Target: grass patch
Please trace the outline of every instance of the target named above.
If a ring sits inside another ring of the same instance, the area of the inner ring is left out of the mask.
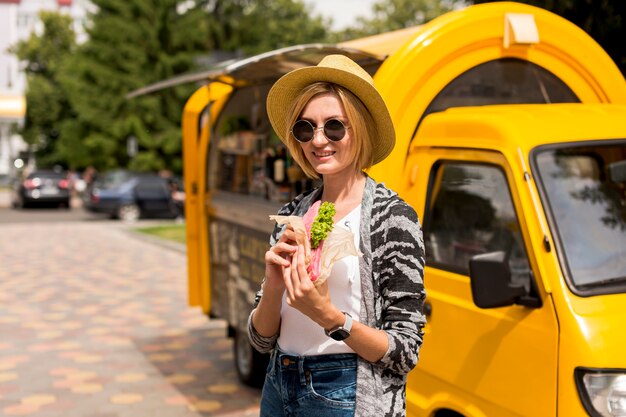
[[[186,244],[186,229],[184,224],[179,225],[153,226],[154,227],[137,228],[136,231],[150,235],[160,238],[174,241],[179,243]]]

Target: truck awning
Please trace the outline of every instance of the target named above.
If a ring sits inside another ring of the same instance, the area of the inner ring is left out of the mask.
[[[317,65],[324,56],[331,54],[341,54],[347,56],[359,64],[371,73],[375,71],[387,56],[367,52],[347,46],[322,44],[306,44],[282,48],[230,63],[225,63],[212,70],[174,77],[133,91],[127,94],[125,98],[129,99],[186,83],[197,82],[220,82],[239,87],[271,82],[294,69],[307,66]]]

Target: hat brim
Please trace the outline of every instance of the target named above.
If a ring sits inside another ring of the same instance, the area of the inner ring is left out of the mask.
[[[373,85],[357,75],[337,68],[316,66],[302,68],[292,71],[280,78],[271,89],[267,97],[267,110],[270,121],[276,133],[283,142],[287,143],[286,134],[288,130],[286,116],[294,101],[303,88],[317,82],[327,82],[339,85],[349,90],[361,100],[370,113],[376,125],[377,138],[373,138],[372,151],[373,164],[380,162],[390,154],[395,144],[395,132],[390,114],[382,98]]]

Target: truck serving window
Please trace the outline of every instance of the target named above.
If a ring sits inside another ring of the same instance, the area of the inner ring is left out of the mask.
[[[542,189],[542,197],[551,213],[551,226],[553,235],[559,244],[559,256],[569,282],[578,292],[591,294],[596,293],[623,292],[626,287],[626,141],[619,144],[603,145],[568,145],[541,149],[533,154]]]
[[[259,98],[266,96],[272,84],[266,84],[250,87],[240,88],[233,92],[230,99],[221,113],[213,132],[209,151],[208,188],[256,197],[260,199],[283,203],[288,201],[310,186],[311,182],[296,164],[270,125],[263,103]]]
[[[496,104],[536,104],[581,102],[578,98],[566,84],[547,70],[531,62],[512,58],[507,58],[487,62],[479,65],[463,73],[446,86],[434,99],[423,114],[422,119],[431,113],[445,110],[452,107],[461,107]]]
[[[437,191],[431,196],[425,226],[426,265],[438,267],[469,276],[469,261],[471,257],[484,253],[498,251],[506,251],[513,281],[530,285],[530,268],[521,233],[517,216],[514,208],[505,175],[501,169],[492,165],[445,162],[436,167],[431,175],[434,180],[432,189]]]

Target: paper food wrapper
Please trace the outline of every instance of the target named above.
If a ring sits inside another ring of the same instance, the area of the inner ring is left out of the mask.
[[[354,237],[353,233],[340,227],[333,227],[333,229],[320,244],[317,248],[312,250],[310,246],[309,233],[305,225],[303,218],[299,216],[288,216],[270,215],[270,219],[275,221],[280,225],[291,225],[295,231],[296,237],[296,242],[303,245],[305,249],[305,260],[309,274],[315,286],[319,286],[327,280],[335,262],[347,256],[359,256],[361,255],[354,243]]]

